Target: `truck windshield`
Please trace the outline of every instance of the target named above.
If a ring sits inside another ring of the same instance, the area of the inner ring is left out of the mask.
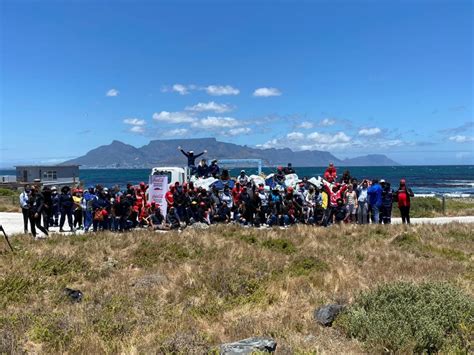
[[[171,172],[167,171],[155,171],[154,170],[153,175],[163,176],[167,176],[168,183],[169,182],[171,182],[172,175]]]

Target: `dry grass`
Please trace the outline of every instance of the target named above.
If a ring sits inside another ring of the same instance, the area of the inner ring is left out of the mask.
[[[360,353],[368,350],[362,343],[348,338],[337,328],[323,328],[314,323],[312,311],[318,306],[333,301],[351,302],[360,291],[371,289],[378,284],[397,281],[449,281],[473,297],[473,280],[474,234],[470,225],[451,224],[440,226],[336,226],[328,229],[300,226],[285,230],[276,229],[264,230],[246,229],[235,226],[216,226],[207,230],[189,230],[164,234],[137,231],[127,234],[104,233],[70,237],[56,236],[44,241],[35,241],[24,235],[13,238],[15,254],[4,251],[0,256],[0,352],[45,352],[96,353],[109,352],[140,353],[161,352],[204,353],[216,348],[220,343],[258,335],[272,336],[278,341],[278,353],[312,352],[333,353]],[[83,290],[84,298],[81,303],[71,303],[61,294],[65,286]]]

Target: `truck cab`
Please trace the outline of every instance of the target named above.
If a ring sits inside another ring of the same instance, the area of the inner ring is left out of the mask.
[[[153,167],[151,173],[151,175],[167,176],[168,183],[173,184],[177,182],[181,185],[185,182],[189,181],[189,170],[191,170],[187,168],[173,167]]]

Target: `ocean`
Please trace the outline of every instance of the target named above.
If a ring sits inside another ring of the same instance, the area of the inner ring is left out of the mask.
[[[474,196],[474,165],[461,165],[457,166],[404,166],[382,167],[337,167],[339,176],[347,169],[352,175],[360,180],[364,178],[373,179],[384,179],[392,184],[393,188],[397,186],[400,179],[405,178],[408,184],[417,195],[445,194],[462,197]],[[137,184],[142,181],[147,182],[151,169],[80,169],[80,179],[86,187],[98,184],[109,187],[116,185],[123,187],[128,183]],[[300,168],[296,167],[295,170],[299,177],[307,176],[309,177],[323,175],[326,167],[308,167]],[[0,170],[0,175],[15,175],[15,170]],[[257,173],[257,168],[245,168],[248,175]],[[231,176],[236,176],[242,169],[230,169]],[[274,172],[275,168],[263,168],[263,172],[267,174]]]

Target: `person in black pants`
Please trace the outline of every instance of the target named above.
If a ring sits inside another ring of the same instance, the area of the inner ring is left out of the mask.
[[[32,235],[36,238],[37,234],[35,229],[37,228],[46,235],[48,235],[48,231],[41,225],[41,219],[43,211],[44,205],[44,200],[43,195],[39,192],[37,187],[33,187],[28,201],[29,207],[29,217],[31,228]]]
[[[414,193],[410,188],[406,186],[406,182],[405,178],[400,180],[400,185],[398,190],[395,194],[399,209],[403,224],[410,224],[410,210],[411,200],[410,202],[411,197],[414,197]]]
[[[64,232],[63,227],[64,226],[66,217],[67,217],[69,227],[71,231],[74,231],[73,224],[72,214],[73,204],[73,199],[68,186],[64,186],[61,190],[61,194],[59,196],[59,209],[61,214],[60,221],[60,232]]]
[[[45,229],[49,230],[50,225],[51,223],[50,222],[52,218],[52,195],[51,188],[47,186],[43,186],[42,194],[44,199],[44,206],[42,211],[43,219],[43,225]]]
[[[19,199],[23,217],[24,225],[24,234],[28,233],[28,223],[30,211],[29,210],[29,196],[31,192],[30,186],[26,185],[24,190],[20,195]]]

